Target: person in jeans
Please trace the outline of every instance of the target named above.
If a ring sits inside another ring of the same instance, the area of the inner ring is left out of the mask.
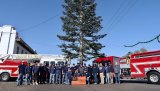
[[[109,67],[106,62],[105,67],[105,72],[106,84],[110,83],[110,74]]]
[[[56,84],[61,84],[61,80],[62,72],[62,66],[59,64],[57,64],[56,69]]]
[[[99,70],[100,78],[100,84],[104,84],[104,74],[105,70],[103,65],[102,67],[102,62],[99,66]]]
[[[62,71],[62,83],[66,83],[67,81],[67,75],[68,65],[66,63],[64,66],[63,64]]]
[[[55,73],[56,69],[54,64],[52,64],[49,70],[50,74],[49,84],[50,82],[50,84],[55,83]]]
[[[81,65],[83,64],[81,64],[78,70],[79,74],[79,76],[84,76],[84,67]]]
[[[72,76],[72,72],[71,68],[68,68],[67,75],[67,76],[68,81],[64,84],[71,85]]]
[[[33,79],[33,85],[38,85],[38,77],[39,73],[38,75],[39,71],[39,67],[37,62],[33,67],[32,69]]]
[[[119,83],[120,85],[120,67],[116,61],[114,68],[115,77],[115,81],[117,81],[114,83]]]
[[[90,83],[90,79],[91,75],[89,70],[87,70],[86,75],[86,81],[89,86]]]
[[[17,82],[17,86],[22,85],[23,81],[23,77],[25,74],[25,68],[24,61],[22,61],[22,62],[18,67],[19,74],[18,75]]]
[[[97,77],[99,70],[97,66],[96,65],[95,63],[93,66],[93,71],[92,71],[94,78],[94,84],[98,84],[98,77]]]
[[[29,62],[28,64],[25,68],[26,78],[26,85],[30,85],[31,79],[32,68],[31,67]]]
[[[65,71],[64,75],[65,73],[65,82],[63,83],[67,84],[68,82],[68,70],[70,69],[71,71],[70,66],[70,64],[67,65],[67,64],[66,63],[67,67],[66,65]],[[71,74],[72,76],[72,71]]]

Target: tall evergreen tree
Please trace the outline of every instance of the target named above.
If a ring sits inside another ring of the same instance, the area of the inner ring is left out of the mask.
[[[101,16],[96,16],[96,14],[95,12],[97,4],[96,4],[95,0],[64,0],[63,9],[64,7],[63,15],[61,18],[61,19],[63,23],[63,32],[66,34],[62,35],[57,35],[57,36],[59,39],[64,41],[65,42],[60,45],[59,46],[65,54],[69,56],[71,59],[75,58],[79,58],[80,63],[82,64],[83,62],[84,61],[101,56],[104,56],[104,54],[99,52],[101,48],[105,47],[100,43],[99,44],[98,40],[105,37],[107,35],[105,34],[99,34],[99,32],[102,28],[101,22],[102,20]]]

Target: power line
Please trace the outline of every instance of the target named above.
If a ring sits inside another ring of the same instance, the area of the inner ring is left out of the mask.
[[[113,15],[109,21],[108,20],[109,24],[108,23],[109,27],[108,28],[110,27],[115,20],[115,17],[116,19],[119,12],[122,13],[120,12],[123,7],[125,4],[126,0],[122,0],[124,1],[120,4],[120,6],[117,10]],[[108,30],[108,29],[107,28],[107,30]]]
[[[126,0],[124,0],[121,4],[120,6],[114,14],[111,19],[108,27],[107,30],[110,30],[118,23],[124,18],[132,7],[136,4],[137,0],[133,1],[131,1],[129,0],[129,1],[125,3]],[[123,6],[124,6],[124,7],[123,8]],[[111,23],[111,21],[112,21],[112,22]]]
[[[137,42],[136,44],[130,45],[124,45],[124,47],[133,47],[139,44],[143,44],[146,43],[144,44],[154,41],[155,40],[159,41],[157,42],[160,43],[160,33],[159,35],[150,40],[142,42]]]
[[[58,12],[58,14],[48,18],[48,19],[45,20],[39,23],[34,25],[24,29],[22,29],[18,32],[20,33],[26,31],[28,31],[40,26],[41,25],[50,21],[56,18],[59,14]]]
[[[107,28],[109,29],[110,29],[110,30],[118,24],[127,14],[131,9],[137,2],[137,0],[136,0],[132,2],[128,2],[127,5],[129,6],[123,7],[127,9],[125,10],[123,10],[125,11],[121,13],[119,17],[115,18],[118,19],[114,21],[116,22],[112,22],[111,26]]]

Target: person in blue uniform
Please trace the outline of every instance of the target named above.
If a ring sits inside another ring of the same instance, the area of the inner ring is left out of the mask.
[[[56,69],[54,64],[52,64],[49,70],[50,74],[49,84],[50,82],[50,84],[55,83],[55,75]]]
[[[75,75],[76,67],[74,63],[72,67],[71,66],[72,76],[74,76]]]
[[[25,68],[26,78],[26,85],[30,85],[31,79],[31,77],[32,73],[31,75],[32,71],[32,65],[31,67],[29,62]]]
[[[104,84],[104,79],[105,75],[104,77],[105,69],[104,67],[101,62],[99,65],[99,70],[100,80],[100,84]]]
[[[111,82],[110,79],[110,72],[109,67],[106,62],[105,67],[105,74],[106,84],[109,84]]]
[[[62,66],[59,64],[57,64],[56,69],[56,84],[61,84],[62,71]]]
[[[89,86],[90,83],[90,79],[91,75],[89,71],[87,71],[86,74],[86,81]]]
[[[68,68],[67,75],[68,80],[66,84],[69,85],[71,85],[72,76],[72,72],[70,68]]]
[[[22,85],[23,81],[23,77],[25,74],[25,69],[26,65],[25,67],[24,62],[23,60],[22,62],[18,67],[19,74],[18,75],[17,82],[17,86]]]
[[[67,81],[67,77],[68,65],[66,63],[64,66],[63,64],[62,71],[62,83],[66,83]]]
[[[38,68],[39,66],[38,73],[38,83],[41,84],[42,84],[42,80],[43,72],[43,67],[41,63],[39,63],[39,64]]]
[[[86,76],[86,80],[87,84],[90,84],[90,80],[92,79],[92,68],[90,64],[89,63],[87,72]]]
[[[84,73],[83,71],[84,76],[85,76],[88,70],[88,66],[87,68],[86,64],[84,64]]]
[[[99,70],[96,64],[94,64],[93,67],[93,71],[92,71],[94,78],[94,84],[98,84],[98,76]]]
[[[47,68],[46,64],[43,64],[42,69],[43,69],[42,72],[42,83],[45,84],[47,76]]]
[[[38,75],[39,70],[38,63],[35,63],[35,67],[34,65],[32,69],[33,79],[33,85],[38,85],[38,77],[39,73]]]

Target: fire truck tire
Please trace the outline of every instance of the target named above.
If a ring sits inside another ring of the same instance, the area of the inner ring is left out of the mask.
[[[155,71],[151,71],[153,72],[149,72],[147,75],[148,83],[151,84],[160,84],[160,73],[159,73]]]
[[[2,73],[0,76],[0,80],[3,81],[7,81],[11,78],[10,77],[9,73]]]

